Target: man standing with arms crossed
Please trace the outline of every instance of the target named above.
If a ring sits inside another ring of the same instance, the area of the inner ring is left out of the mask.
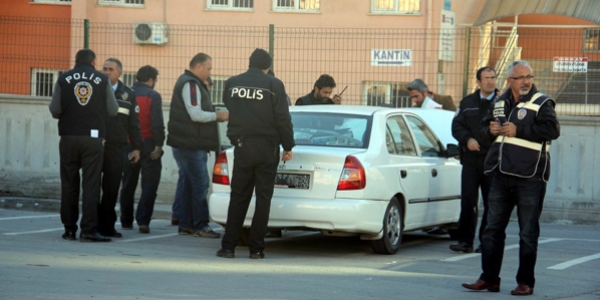
[[[85,242],[108,242],[112,240],[97,233],[98,214],[98,203],[100,195],[100,179],[102,167],[107,118],[117,115],[118,105],[109,81],[108,77],[94,68],[96,59],[95,53],[89,49],[82,49],[77,52],[75,60],[75,67],[59,76],[54,88],[49,110],[54,118],[58,119],[58,130],[61,137],[59,145],[61,185],[61,205],[60,210],[61,220],[65,228],[65,232],[61,237],[66,240],[76,240],[77,223],[79,215],[79,205],[80,183],[83,189],[82,200],[82,211],[80,241]],[[83,177],[81,182],[79,172],[81,168]]]
[[[173,154],[180,171],[175,195],[181,206],[181,212],[174,212],[180,219],[178,233],[182,235],[193,234],[198,237],[213,238],[219,238],[220,234],[213,231],[209,225],[209,214],[207,200],[207,196],[209,185],[209,176],[207,168],[207,156],[209,151],[219,151],[219,141],[217,123],[228,120],[229,112],[215,112],[210,97],[207,87],[204,82],[210,75],[212,68],[212,58],[204,53],[199,53],[192,58],[189,64],[189,68],[178,79],[174,88],[168,125],[168,131],[167,144],[172,147]]]
[[[139,161],[140,157],[141,137],[138,116],[138,109],[134,93],[119,80],[122,74],[122,63],[117,58],[108,58],[103,65],[103,73],[108,76],[113,90],[119,106],[118,116],[109,118],[107,124],[106,142],[104,146],[104,159],[102,173],[102,196],[98,210],[98,232],[104,236],[116,238],[121,238],[123,235],[115,230],[116,215],[115,209],[126,159],[126,148],[129,140],[133,148],[130,161],[135,162]]]
[[[461,182],[461,211],[458,232],[458,243],[450,245],[450,250],[467,253],[473,252],[473,243],[477,226],[479,189],[482,195],[484,208],[482,221],[479,230],[479,240],[481,245],[481,239],[487,218],[488,196],[491,178],[483,173],[483,168],[485,157],[490,146],[490,142],[481,138],[480,134],[482,126],[482,121],[491,111],[493,101],[499,96],[496,87],[496,73],[494,69],[489,67],[483,67],[478,70],[476,74],[478,90],[462,99],[452,123],[452,135],[459,142],[460,148],[462,169]],[[481,252],[480,244],[474,252]]]
[[[165,137],[161,95],[154,88],[157,81],[158,70],[148,64],[140,68],[137,73],[137,80],[132,87],[139,107],[139,120],[143,142],[141,148],[141,159],[139,163],[130,159],[130,163],[125,168],[121,193],[121,223],[123,229],[132,229],[134,217],[134,197],[141,168],[142,176],[142,190],[136,213],[136,219],[140,233],[150,233],[149,224],[151,220],[158,187],[160,182],[162,168],[161,159],[163,152],[162,148]],[[129,150],[133,150],[130,145]]]
[[[284,85],[280,80],[267,74],[272,62],[270,54],[262,49],[256,49],[249,58],[249,68],[246,72],[228,79],[224,84],[223,101],[230,113],[227,135],[234,145],[234,165],[232,175],[230,200],[225,234],[222,240],[222,247],[217,253],[218,257],[231,258],[235,257],[235,248],[241,238],[244,220],[254,191],[256,195],[256,205],[249,236],[250,259],[264,259],[264,238],[267,231],[271,203],[280,155],[280,143],[284,150],[281,158],[284,162],[292,159],[292,149],[295,145],[291,120]]]
[[[474,290],[487,290],[491,292],[500,292],[500,272],[504,253],[506,229],[513,209],[516,205],[519,227],[519,267],[516,278],[518,285],[510,294],[515,295],[533,295],[535,280],[534,271],[537,258],[538,241],[540,233],[539,222],[546,190],[546,184],[550,175],[550,160],[548,149],[551,140],[558,138],[560,134],[560,126],[556,116],[554,100],[539,92],[533,83],[533,70],[528,62],[521,60],[509,64],[507,81],[510,87],[494,104],[493,111],[485,120],[488,125],[482,128],[482,134],[494,141],[487,155],[484,167],[485,173],[493,175],[488,201],[488,222],[483,234],[482,255],[482,266],[483,272],[474,284],[462,283],[463,288]]]

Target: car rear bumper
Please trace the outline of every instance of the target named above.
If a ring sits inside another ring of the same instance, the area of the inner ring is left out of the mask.
[[[289,228],[294,227],[304,227],[314,229],[369,234],[377,234],[382,230],[383,218],[388,202],[384,201],[348,199],[318,199],[296,198],[279,198],[273,197],[271,204],[269,227]],[[211,193],[209,200],[209,208],[211,220],[220,224],[226,224],[230,193]],[[253,196],[244,224],[246,226],[250,226],[255,207],[255,200]]]

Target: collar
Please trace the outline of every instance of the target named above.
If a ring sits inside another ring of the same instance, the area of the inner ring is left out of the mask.
[[[118,88],[119,83],[117,80],[117,83],[113,85],[112,86],[113,91],[116,92]]]

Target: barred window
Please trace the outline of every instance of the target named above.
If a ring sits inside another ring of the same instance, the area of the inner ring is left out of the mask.
[[[254,8],[254,0],[207,0],[207,9],[228,10],[248,10]]]
[[[223,90],[225,81],[230,77],[227,76],[210,76],[212,81],[212,86],[211,86],[209,91],[211,95],[211,100],[213,104],[223,104]]]
[[[600,52],[600,42],[599,44],[600,29],[596,28],[592,28],[594,29],[585,29],[584,32],[584,52]]]
[[[403,107],[412,107],[412,102],[409,92],[407,90],[408,83],[370,82],[365,82],[364,85],[365,104],[371,106],[380,106]]]
[[[372,13],[401,13],[405,14],[416,13],[420,12],[420,0],[372,0]]]
[[[40,96],[47,97],[52,96],[53,90],[54,85],[61,74],[65,72],[64,70],[33,68],[31,75],[31,96]]]
[[[52,4],[71,4],[71,0],[32,0],[28,1],[31,3],[35,3]]]
[[[120,80],[122,81],[125,86],[130,87],[134,84],[133,83],[137,81],[136,77],[137,75],[136,73],[132,72],[124,72],[121,77]]]
[[[102,5],[106,5],[125,6],[143,6],[145,1],[146,0],[99,0],[99,4]]]
[[[273,0],[274,11],[302,11],[300,12],[309,11],[320,11],[320,0]]]

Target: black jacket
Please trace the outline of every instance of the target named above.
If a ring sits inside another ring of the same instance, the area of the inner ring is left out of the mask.
[[[135,94],[131,89],[127,87],[119,80],[115,94],[119,108],[117,116],[113,117],[109,117],[107,124],[107,132],[106,139],[107,143],[112,143],[124,146],[129,142],[134,150],[140,150],[142,141],[138,116],[138,109]]]
[[[167,145],[172,147],[192,150],[219,151],[219,146],[217,122],[213,121],[204,123],[193,121],[186,108],[183,97],[183,88],[186,83],[191,83],[195,93],[200,93],[201,99],[201,103],[195,103],[196,107],[198,104],[203,111],[214,112],[214,108],[211,101],[209,92],[203,81],[188,70],[180,76],[175,85],[170,108],[170,117],[168,123],[168,128]],[[195,90],[196,84],[200,90]]]
[[[485,124],[482,128],[482,133],[492,144],[485,161],[484,170],[486,174],[497,170],[502,173],[519,177],[528,178],[538,175],[542,175],[545,181],[549,179],[550,157],[547,151],[550,141],[560,137],[560,126],[554,109],[555,101],[547,96],[542,94],[533,101],[530,101],[538,91],[533,84],[530,93],[521,97],[516,103],[510,89],[496,100],[491,114],[484,120]],[[511,122],[516,125],[516,137],[493,136],[489,130],[489,123],[496,119]]]
[[[229,112],[229,118],[227,136],[233,141],[238,138],[250,138],[265,139],[277,144],[282,144],[284,150],[288,151],[292,149],[295,144],[292,125],[284,85],[278,78],[264,74],[259,68],[251,68],[246,72],[230,78],[225,82],[223,100]]]
[[[326,102],[318,101],[318,100],[314,98],[314,91],[306,95],[297,99],[295,103],[295,105],[311,105],[330,104],[336,104],[332,101],[333,100],[328,98]]]
[[[483,121],[491,111],[493,100],[499,96],[499,91],[495,90],[492,100],[482,99],[479,88],[473,93],[468,95],[461,100],[458,110],[452,122],[452,135],[459,143],[461,154],[461,161],[464,159],[472,159],[478,156],[485,156],[491,144],[489,140],[479,134],[483,125]],[[467,148],[467,143],[470,138],[474,138],[480,144],[480,151],[472,151]]]

